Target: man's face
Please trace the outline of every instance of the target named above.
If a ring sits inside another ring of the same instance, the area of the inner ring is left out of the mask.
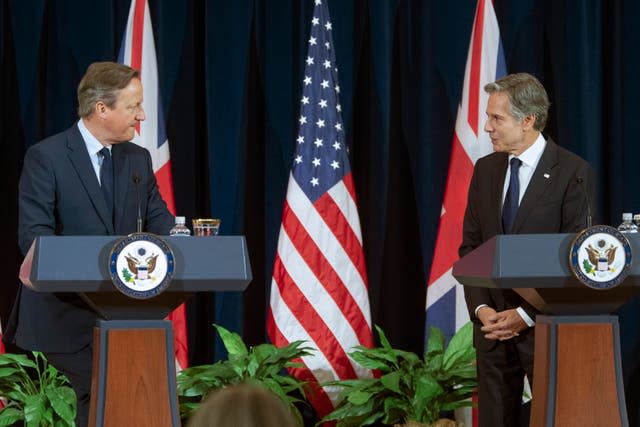
[[[490,94],[486,110],[487,118],[484,129],[489,134],[495,152],[505,152],[510,154],[519,155],[528,147],[528,142],[525,138],[525,132],[531,129],[531,116],[520,120],[516,119],[512,114],[510,108],[510,101],[508,95],[503,92],[494,92]]]
[[[112,108],[106,108],[105,115],[105,119],[103,123],[106,139],[112,144],[130,141],[134,138],[135,133],[135,129],[139,122],[145,120],[145,114],[142,107],[143,95],[142,85],[138,78],[133,78],[127,86],[120,91],[115,104]]]

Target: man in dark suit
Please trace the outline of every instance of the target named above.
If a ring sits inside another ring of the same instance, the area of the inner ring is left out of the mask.
[[[522,73],[507,76],[484,87],[489,96],[485,129],[490,136],[495,152],[476,161],[469,190],[463,230],[463,241],[458,253],[462,257],[495,235],[513,233],[525,234],[577,232],[586,227],[588,207],[586,188],[592,188],[594,180],[592,168],[584,160],[543,137],[541,133],[546,123],[549,104],[546,92],[538,80],[529,74]],[[524,375],[533,383],[533,370],[534,324],[537,312],[513,290],[506,290],[465,287],[465,296],[470,316],[474,323],[474,344],[476,348],[479,389],[479,415],[481,427],[518,426],[521,416]]]
[[[138,190],[145,231],[167,235],[174,221],[159,193],[148,151],[130,142],[140,121],[144,120],[142,88],[138,71],[118,63],[103,62],[90,65],[78,87],[79,121],[66,131],[50,137],[31,147],[26,154],[19,186],[19,245],[25,255],[36,237],[44,235],[126,235],[136,231]],[[22,286],[14,306],[6,338],[13,341],[22,349],[43,351],[52,364],[68,376],[78,398],[77,426],[87,425],[92,359],[92,332],[97,316],[77,294],[35,292],[27,286]]]

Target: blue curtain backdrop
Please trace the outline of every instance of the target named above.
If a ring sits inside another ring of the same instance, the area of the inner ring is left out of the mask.
[[[214,339],[213,321],[242,332],[249,344],[263,342],[271,271],[294,144],[303,66],[313,5],[311,0],[149,0],[156,41],[161,89],[170,143],[178,212],[188,217],[222,217],[221,234],[245,234],[249,245],[254,280],[244,294],[197,295],[188,304],[191,363],[206,363],[223,354]],[[328,0],[332,17],[344,117],[361,216],[368,271],[373,321],[384,328],[394,345],[421,353],[424,336],[425,284],[431,261],[476,1],[424,0]],[[621,211],[640,212],[640,195],[635,186],[640,179],[639,127],[640,71],[640,4],[634,0],[601,1],[593,0],[495,0],[509,72],[528,71],[538,76],[550,92],[552,107],[547,133],[562,145],[589,160],[598,173],[598,207],[602,222],[617,225]],[[4,240],[2,244],[0,312],[5,320],[17,286],[16,271],[21,260],[17,248],[17,185],[24,149],[46,136],[67,128],[76,120],[76,86],[90,62],[116,59],[129,9],[129,0],[4,0],[0,2],[0,127]],[[620,310],[627,400],[634,403],[640,396],[640,370],[634,356],[640,349],[640,303],[634,301]],[[638,410],[630,405],[631,424],[640,425]]]

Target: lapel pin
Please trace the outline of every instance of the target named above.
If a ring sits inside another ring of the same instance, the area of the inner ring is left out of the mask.
[[[548,179],[550,178],[550,175],[547,173],[545,173],[544,176],[547,180]]]

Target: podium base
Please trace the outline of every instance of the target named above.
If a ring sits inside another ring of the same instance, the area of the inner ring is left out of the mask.
[[[175,427],[180,426],[175,375],[176,375],[173,347],[173,336],[171,322],[163,320],[125,320],[109,321],[99,320],[94,332],[93,369],[89,423],[89,427],[120,427],[124,426]]]
[[[591,426],[628,427],[622,376],[618,319],[614,316],[545,316],[539,315],[536,319],[533,397],[530,427],[576,427]]]

